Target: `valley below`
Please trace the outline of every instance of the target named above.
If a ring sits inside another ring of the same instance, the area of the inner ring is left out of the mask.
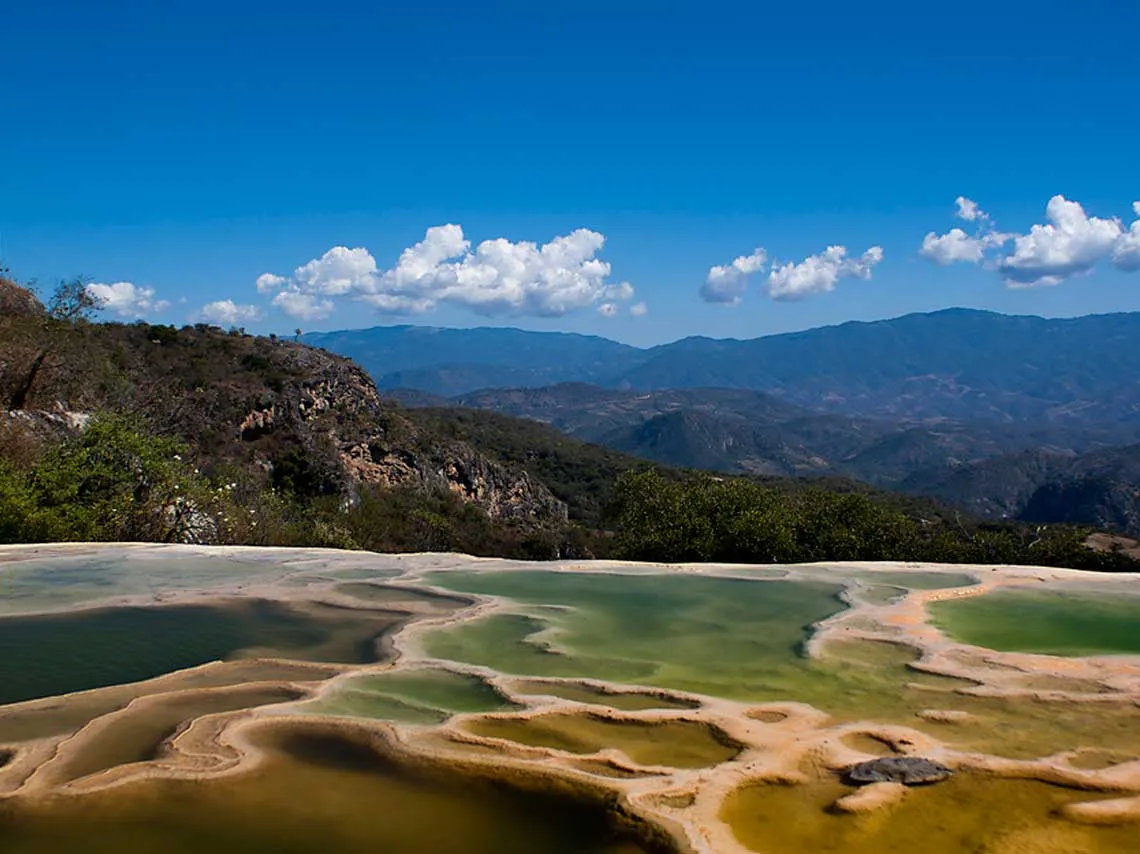
[[[1140,826],[1140,654],[1132,628],[1140,617],[1135,574],[989,565],[848,563],[757,566],[480,559],[446,553],[394,555],[316,549],[74,544],[0,549],[0,852],[163,851],[324,852],[641,852],[869,852],[914,847],[933,852],[1131,852]],[[884,758],[935,762],[950,779],[916,787],[886,780],[857,787],[848,770]]]

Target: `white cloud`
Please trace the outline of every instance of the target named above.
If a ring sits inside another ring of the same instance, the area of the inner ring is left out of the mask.
[[[266,273],[257,280],[260,292],[280,289],[273,302],[287,312],[304,312],[307,320],[326,315],[332,308],[328,297],[349,296],[388,313],[423,313],[443,304],[457,305],[484,315],[516,315],[559,316],[578,309],[633,298],[634,288],[627,283],[609,283],[610,265],[595,257],[605,244],[604,235],[582,228],[541,246],[525,241],[514,243],[504,239],[486,240],[473,249],[459,225],[449,224],[428,229],[423,240],[402,252],[394,268],[381,272],[368,250],[336,247],[295,270],[290,279]]]
[[[296,269],[293,274],[293,282],[302,293],[339,296],[367,287],[377,274],[376,261],[366,249],[338,246],[330,249],[320,259],[315,259]]]
[[[980,220],[987,221],[989,217],[979,206],[976,202],[960,195],[955,201],[957,208],[957,216],[961,219],[971,222]]]
[[[618,306],[614,303],[604,303],[599,305],[597,309],[598,313],[604,317],[609,318],[615,317],[618,312]]]
[[[1140,218],[1138,218],[1131,225],[1128,231],[1122,233],[1113,250],[1113,262],[1117,268],[1127,272],[1134,272],[1140,270]],[[1133,202],[1133,208],[1138,217],[1140,216],[1140,202]]]
[[[130,282],[118,282],[111,284],[93,283],[86,285],[86,291],[104,308],[122,317],[138,317],[163,310],[169,306],[168,301],[156,300],[154,288],[139,287]]]
[[[648,312],[648,305],[644,302],[638,302],[629,307],[630,316],[639,317],[645,316]]]
[[[273,299],[273,305],[283,311],[287,316],[301,320],[318,320],[326,318],[332,313],[334,306],[330,299],[322,299],[314,295],[292,290],[279,292]]]
[[[258,277],[256,281],[256,287],[259,293],[264,294],[271,293],[285,286],[290,281],[285,277],[276,275],[269,273],[265,273]]]
[[[955,201],[957,218],[977,224],[977,230],[972,236],[959,227],[951,228],[947,233],[939,235],[932,231],[927,233],[923,240],[919,253],[923,257],[940,265],[945,266],[955,263],[982,263],[988,250],[1002,245],[1014,236],[1000,233],[992,226],[990,215],[981,209],[977,202],[960,195]]]
[[[929,232],[924,238],[920,252],[922,256],[941,265],[947,265],[957,262],[980,263],[983,259],[985,244],[981,238],[968,236],[961,228],[953,228],[945,234],[938,236],[933,232]]]
[[[1123,233],[1119,220],[1089,217],[1079,203],[1055,194],[1046,207],[1047,224],[1033,225],[1028,234],[1015,236],[1012,253],[998,260],[997,268],[1010,287],[1031,287],[1058,284],[1066,278],[1090,272],[1098,262],[1113,252]]]
[[[385,313],[398,314],[422,314],[434,308],[434,303],[430,300],[397,295],[386,293],[364,293],[356,295],[357,299]]]
[[[764,248],[758,246],[751,255],[737,257],[730,265],[719,265],[711,267],[700,291],[701,298],[708,302],[735,305],[740,302],[745,292],[749,276],[760,271],[766,266],[768,257]]]
[[[230,299],[208,303],[200,310],[199,317],[204,321],[223,326],[233,326],[241,323],[255,321],[261,318],[261,310],[254,305],[237,305]]]
[[[801,299],[814,294],[832,291],[840,278],[851,277],[870,280],[873,267],[883,260],[883,249],[878,246],[871,247],[858,258],[848,258],[845,246],[830,246],[822,253],[808,257],[798,264],[788,263],[774,268],[769,275],[765,290],[768,296],[774,300],[785,301]]]
[[[981,223],[981,227],[975,235],[968,235],[957,227],[940,236],[930,231],[923,240],[919,255],[943,265],[959,262],[981,264],[1000,273],[1010,289],[1057,285],[1071,277],[1091,273],[1098,263],[1109,258],[1118,269],[1128,272],[1140,270],[1140,220],[1134,221],[1127,231],[1119,219],[1088,216],[1081,204],[1056,194],[1049,201],[1046,208],[1046,223],[1033,225],[1026,234],[1000,232],[992,226],[990,217],[970,200],[960,196],[956,201],[960,218]],[[1013,246],[1003,254],[994,251],[1011,242]],[[1133,202],[1132,208],[1140,218],[1140,202]]]

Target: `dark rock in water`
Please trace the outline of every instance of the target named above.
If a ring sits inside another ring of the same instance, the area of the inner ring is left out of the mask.
[[[933,760],[915,757],[888,757],[855,764],[846,769],[845,777],[849,782],[859,785],[881,782],[895,782],[910,786],[934,783],[945,780],[954,773],[951,769]]]

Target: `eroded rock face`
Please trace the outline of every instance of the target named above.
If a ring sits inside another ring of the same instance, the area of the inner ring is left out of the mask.
[[[153,434],[173,437],[195,449],[207,467],[245,469],[259,479],[282,472],[295,484],[301,474],[315,494],[338,494],[353,501],[360,486],[403,486],[450,493],[485,512],[491,520],[516,522],[521,529],[560,530],[568,525],[568,507],[520,465],[499,460],[459,437],[422,425],[381,397],[370,377],[360,367],[341,357],[295,342],[254,337],[201,325],[178,328],[140,324],[49,325],[36,320],[45,311],[31,293],[0,277],[0,399],[11,400],[40,352],[48,354],[17,412],[0,414],[0,434],[32,449],[82,431],[89,413],[124,409],[144,420]]]
[[[0,314],[19,316],[41,316],[45,314],[44,308],[33,292],[16,284],[15,282],[0,276]]]
[[[933,760],[917,757],[886,757],[856,764],[846,769],[843,775],[847,781],[859,785],[888,782],[910,786],[937,783],[949,778],[953,773],[951,769]]]

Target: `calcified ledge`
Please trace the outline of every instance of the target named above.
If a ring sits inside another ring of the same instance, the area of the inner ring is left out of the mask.
[[[1140,584],[1140,574],[1105,575],[1053,568],[864,563],[799,565],[774,568],[720,565],[659,565],[612,562],[525,563],[446,554],[388,555],[316,549],[221,548],[178,546],[62,544],[0,548],[0,579],[29,560],[92,556],[140,563],[186,558],[241,562],[250,569],[244,576],[152,585],[144,592],[125,589],[63,605],[31,598],[22,613],[57,613],[95,607],[200,604],[246,597],[292,602],[320,602],[368,610],[367,604],[336,589],[347,581],[381,581],[386,587],[428,592],[458,603],[451,613],[405,605],[407,620],[390,641],[390,661],[374,665],[315,665],[297,677],[242,686],[292,691],[304,698],[327,696],[352,677],[427,666],[478,676],[520,709],[508,712],[454,715],[443,724],[428,726],[301,714],[296,702],[196,717],[165,741],[158,758],[68,780],[58,769],[91,746],[118,717],[170,699],[222,688],[179,688],[177,673],[129,687],[137,696],[66,734],[0,747],[13,755],[0,769],[0,798],[82,793],[148,777],[206,779],[248,771],[267,756],[258,734],[314,728],[364,742],[395,760],[509,778],[521,785],[599,793],[625,821],[667,834],[680,851],[746,853],[719,815],[726,797],[740,785],[757,781],[805,783],[814,772],[839,769],[872,756],[850,744],[852,736],[870,737],[897,753],[931,757],[957,770],[1041,781],[1106,794],[1104,798],[1063,807],[1065,817],[1090,824],[1140,820],[1140,759],[1098,768],[1081,767],[1078,750],[1022,761],[960,750],[914,727],[870,721],[835,723],[828,714],[801,702],[743,703],[705,695],[596,680],[517,676],[429,657],[422,643],[424,632],[504,610],[507,600],[493,596],[462,597],[424,582],[426,573],[476,569],[638,574],[678,573],[716,576],[841,582],[847,609],[813,626],[804,653],[826,659],[829,642],[853,640],[885,642],[915,650],[913,670],[968,681],[955,692],[979,697],[1036,698],[1079,705],[1140,704],[1140,656],[1058,657],[993,651],[954,642],[928,623],[926,607],[932,601],[1025,586],[1041,589],[1076,581],[1091,589]],[[741,748],[737,757],[705,769],[640,765],[616,747],[585,755],[475,735],[466,727],[472,720],[500,717],[522,720],[560,713],[591,715],[651,725],[691,720]],[[583,685],[601,691],[670,698],[693,707],[626,711],[534,692],[541,683]],[[871,584],[899,587],[898,573],[970,575],[973,585],[934,590],[909,590],[895,601],[879,604],[863,592]],[[850,811],[885,809],[907,794],[901,787],[874,788],[844,797],[837,808]],[[0,717],[82,700],[96,691],[0,708]],[[923,721],[969,725],[969,714],[933,707],[917,714]],[[557,652],[559,635],[553,630],[539,640]]]

